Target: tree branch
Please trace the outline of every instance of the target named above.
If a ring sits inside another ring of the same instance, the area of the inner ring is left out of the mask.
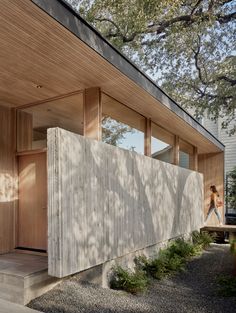
[[[105,35],[106,37],[107,38],[120,37],[124,43],[127,43],[133,41],[138,33],[136,32],[133,33],[128,36],[124,35],[121,31],[119,26],[112,20],[111,19],[98,17],[98,18],[93,19],[98,22],[107,22],[111,24],[116,28],[117,32],[110,32]]]

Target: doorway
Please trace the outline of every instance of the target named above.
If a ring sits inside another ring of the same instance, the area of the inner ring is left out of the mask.
[[[46,149],[41,150],[34,150],[23,152],[18,154],[18,163],[19,185],[18,223],[17,248],[29,250],[47,251],[47,177],[46,154]]]

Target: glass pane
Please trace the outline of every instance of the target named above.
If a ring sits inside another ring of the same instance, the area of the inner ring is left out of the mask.
[[[193,155],[193,146],[187,142],[181,139],[180,140],[180,149],[179,162],[179,166],[185,168],[190,169],[190,160],[192,159]]]
[[[169,163],[173,163],[173,153],[174,135],[173,135],[164,129],[154,123],[152,123],[152,144],[151,149],[152,157],[159,160]]]
[[[190,155],[182,151],[180,151],[179,158],[179,166],[184,168],[189,169],[190,163]]]
[[[122,104],[110,97],[102,93],[102,108],[103,112],[102,131],[102,136],[103,142],[129,150],[144,154],[144,138],[145,118],[141,115]]]
[[[18,147],[18,151],[36,149],[45,148],[47,144],[46,142],[47,138],[47,128],[58,127],[80,134],[83,134],[83,93],[74,95],[56,100],[48,101],[44,103],[27,108],[18,112],[17,124],[18,126],[17,137]],[[25,138],[31,138],[31,144],[29,144],[29,139],[27,139],[27,144]],[[25,125],[28,125],[26,129]]]

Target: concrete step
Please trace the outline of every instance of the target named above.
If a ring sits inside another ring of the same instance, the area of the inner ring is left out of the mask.
[[[15,253],[7,253],[9,254],[0,255],[0,298],[8,301],[20,304],[26,304],[33,299],[41,295],[54,287],[60,280],[56,278],[49,276],[47,268],[48,268],[47,257],[43,256]]]

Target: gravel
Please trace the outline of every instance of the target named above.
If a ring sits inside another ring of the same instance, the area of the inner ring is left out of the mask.
[[[76,276],[64,281],[52,290],[30,302],[28,306],[34,309],[47,313],[93,313],[97,312],[106,313],[152,313],[156,312],[197,313],[236,313],[236,297],[226,298],[220,296],[217,293],[216,279],[218,275],[232,273],[233,268],[233,264],[228,245],[221,245],[213,244],[209,250],[204,252],[202,256],[195,258],[187,264],[185,271],[179,273],[171,278],[160,281],[153,281],[145,294],[134,296],[121,291],[116,291],[108,289],[104,289],[95,285],[87,283],[82,283]]]

